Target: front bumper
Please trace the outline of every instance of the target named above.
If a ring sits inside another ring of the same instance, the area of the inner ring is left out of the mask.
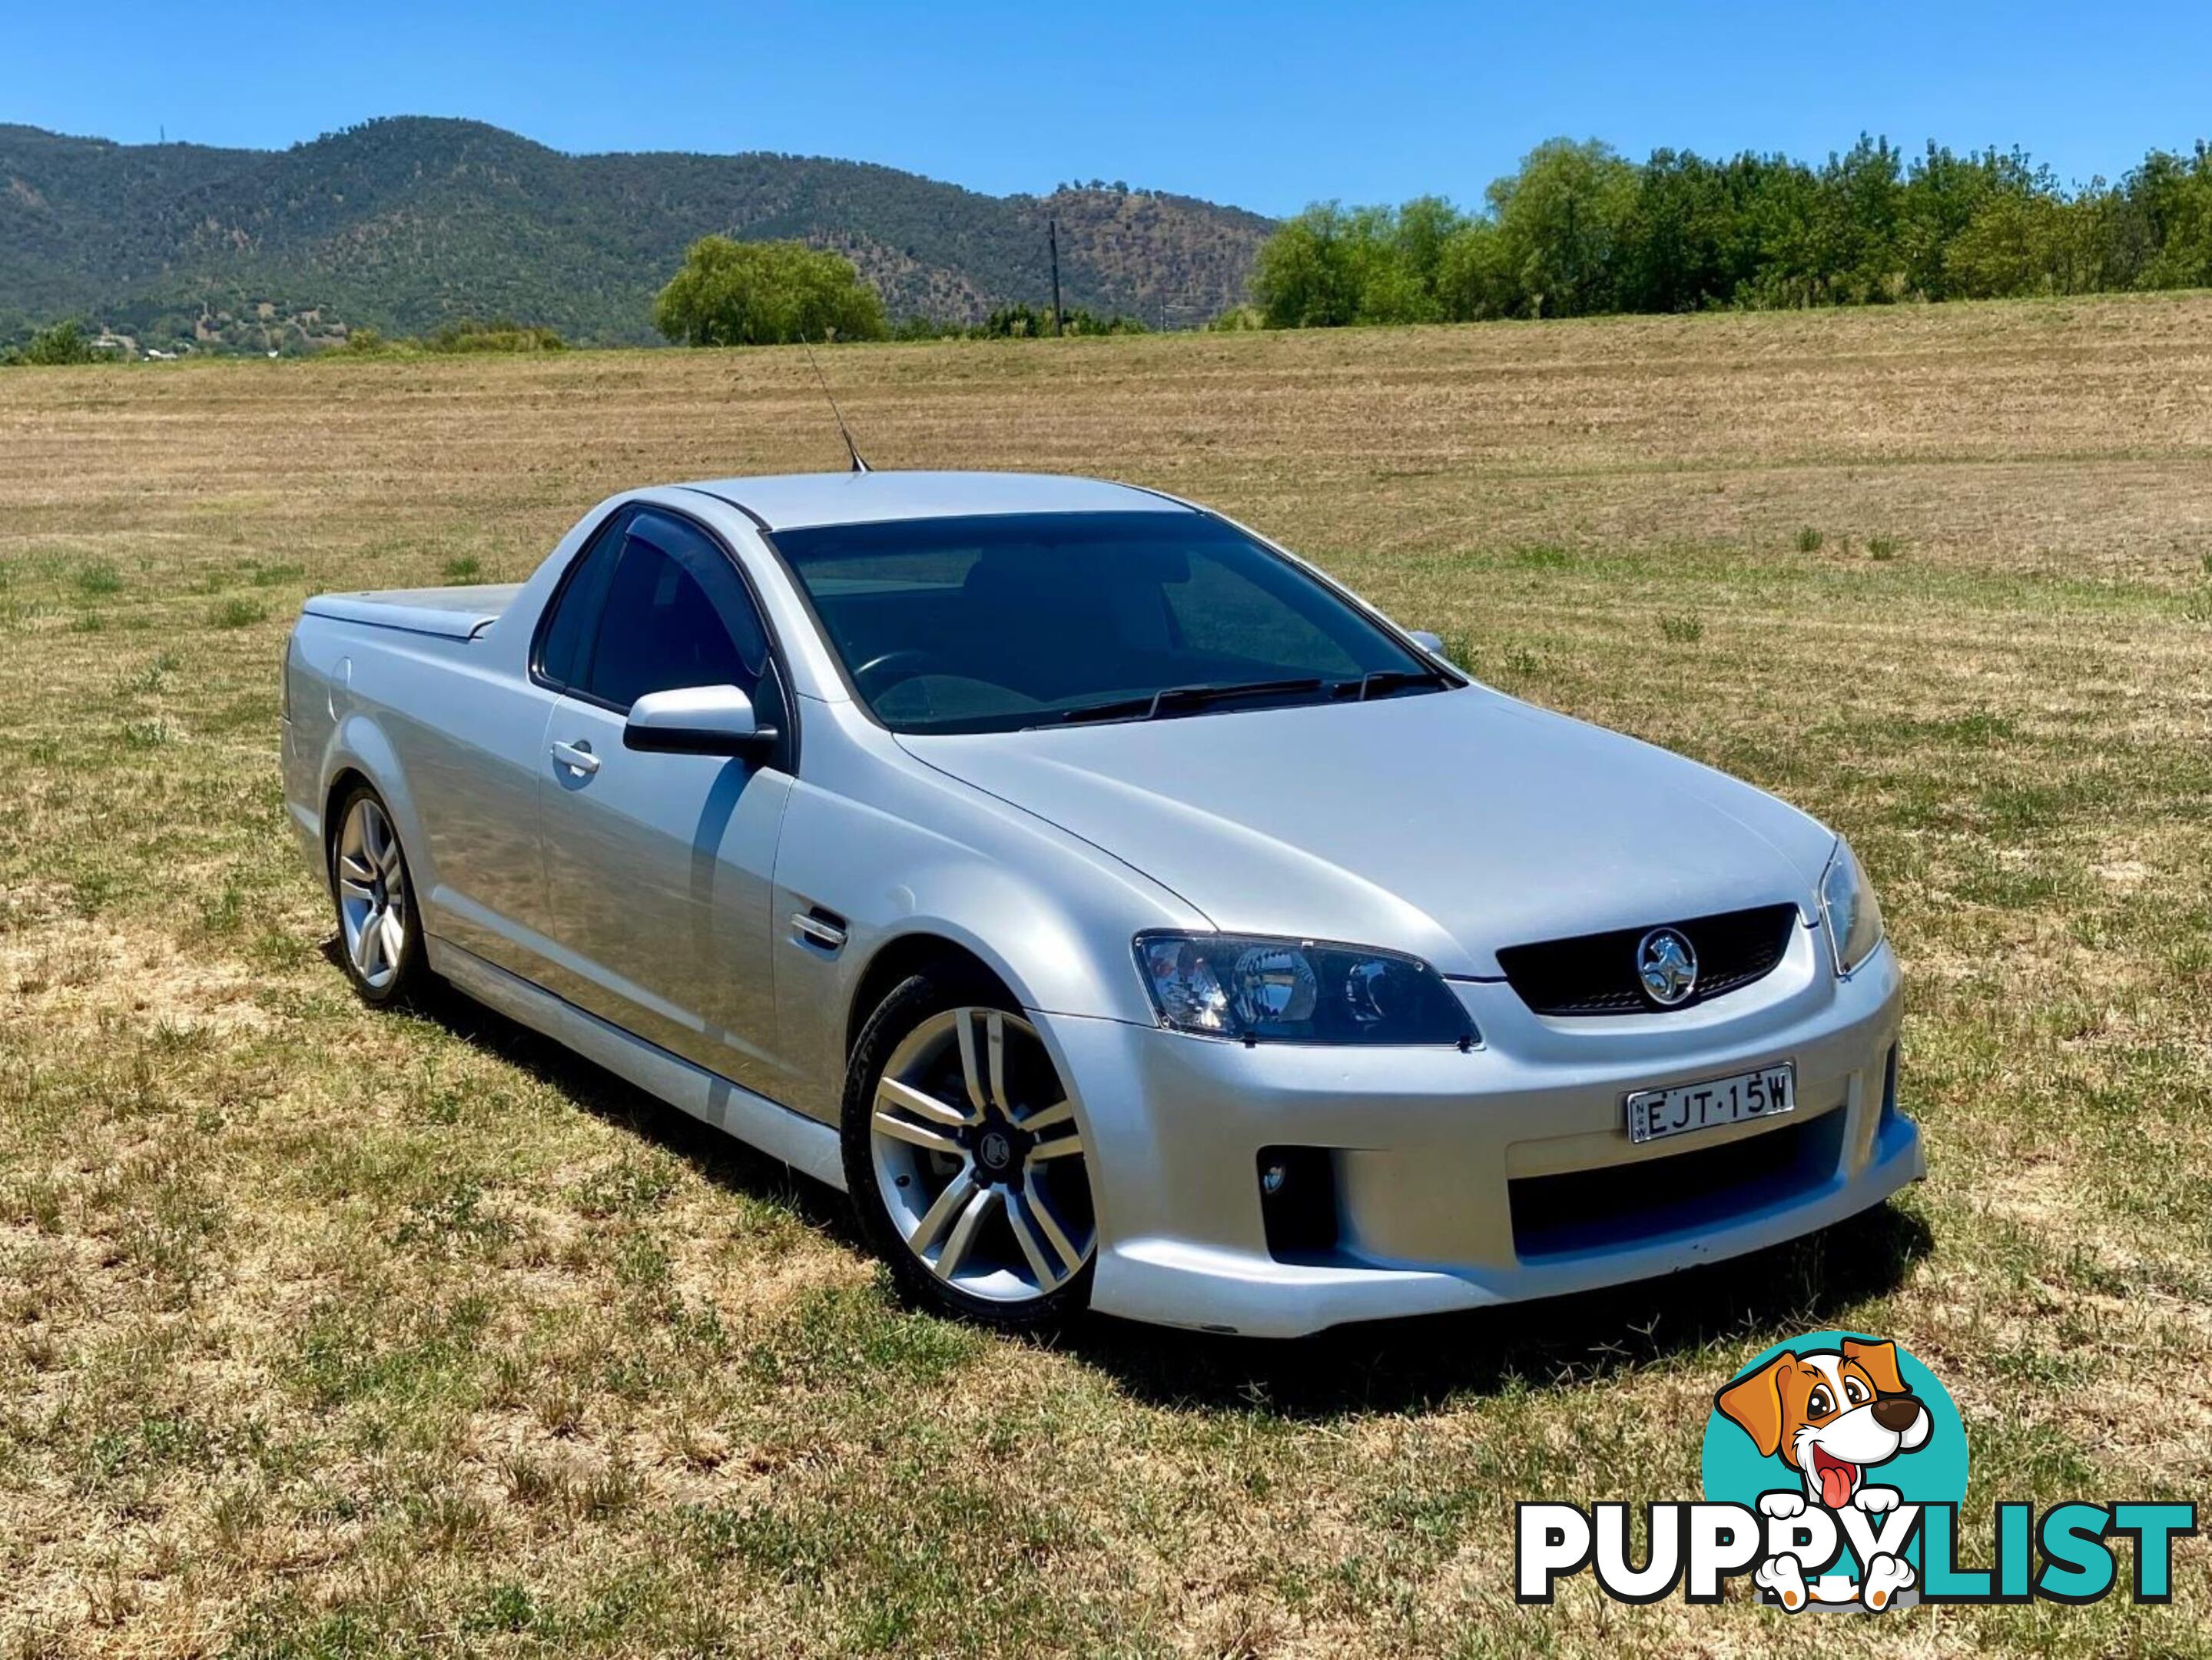
[[[1925,1171],[1919,1132],[1894,1100],[1900,982],[1887,945],[1844,982],[1830,975],[1817,929],[1802,927],[1778,969],[1755,986],[1674,1013],[1563,1020],[1538,1018],[1502,982],[1455,984],[1486,1041],[1472,1052],[1228,1043],[1104,1019],[1042,1013],[1036,1018],[1086,1120],[1100,1233],[1093,1306],[1154,1323],[1270,1336],[1295,1336],[1348,1322],[1474,1308],[1650,1277],[1755,1250],[1818,1229],[1875,1204]],[[1709,1079],[1787,1059],[1797,1068],[1795,1113],[1636,1146],[1627,1139],[1622,1100],[1631,1091]],[[1317,1148],[1331,1173],[1335,1232],[1323,1251],[1271,1252],[1257,1175],[1262,1148]]]

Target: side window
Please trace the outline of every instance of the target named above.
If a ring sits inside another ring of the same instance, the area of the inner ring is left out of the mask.
[[[702,532],[659,514],[641,512],[632,520],[609,582],[589,662],[575,678],[577,690],[620,709],[652,692],[694,686],[733,684],[757,698],[769,663],[768,638],[750,599],[723,550]],[[763,710],[763,724],[769,724],[773,711]]]
[[[620,553],[633,512],[623,508],[611,516],[577,558],[554,599],[552,610],[541,635],[534,666],[538,674],[555,685],[566,686],[576,679],[580,653]]]

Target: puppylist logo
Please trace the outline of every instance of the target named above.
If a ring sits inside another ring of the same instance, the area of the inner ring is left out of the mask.
[[[1791,1615],[1815,1608],[1875,1613],[1911,1603],[2093,1602],[2112,1594],[2119,1582],[2118,1538],[2132,1541],[2134,1602],[2169,1602],[2172,1544],[2197,1532],[2193,1503],[2058,1503],[2037,1518],[2028,1503],[2001,1500],[1995,1506],[1996,1563],[1986,1569],[1960,1565],[1958,1512],[1966,1488],[1966,1441],[1959,1413],[1942,1383],[1911,1354],[1890,1340],[1829,1330],[1771,1347],[1717,1390],[1702,1448],[1705,1503],[1649,1503],[1644,1563],[1632,1562],[1628,1505],[1522,1503],[1516,1518],[1516,1595],[1522,1603],[1551,1603],[1559,1579],[1590,1569],[1603,1592],[1624,1602],[1651,1602],[1680,1591],[1692,1604],[1720,1602],[1728,1579],[1747,1576],[1759,1602]]]
[[[1917,1534],[1930,1504],[1954,1511],[1966,1487],[1966,1438],[1955,1404],[1934,1375],[1890,1341],[1829,1332],[1766,1353],[1717,1393],[1705,1434],[1702,1468],[1706,1497],[1749,1505],[1760,1517],[1769,1548],[1751,1576],[1764,1601],[1793,1613],[1814,1605],[1873,1611],[1917,1600],[1920,1571]]]

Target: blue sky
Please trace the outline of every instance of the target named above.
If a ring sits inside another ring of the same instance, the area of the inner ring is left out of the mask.
[[[0,119],[118,138],[278,147],[378,114],[427,113],[480,117],[563,149],[771,149],[882,161],[998,193],[1100,176],[1286,213],[1313,199],[1392,200],[1434,191],[1468,203],[1534,143],[1554,134],[1605,138],[1636,157],[1662,143],[1717,153],[1753,147],[1817,158],[1871,130],[1916,149],[1929,137],[1960,147],[2022,145],[2069,179],[2125,170],[2152,144],[2180,149],[2212,131],[2212,5],[2052,3],[1790,6],[1590,0],[1582,4],[1206,4],[1148,0],[1079,6],[726,5],[467,0],[228,17],[138,0],[109,0],[89,30],[82,10],[43,0],[6,0],[10,61],[44,67],[0,93]]]

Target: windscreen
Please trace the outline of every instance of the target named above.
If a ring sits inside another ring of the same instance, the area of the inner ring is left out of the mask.
[[[1224,521],[1200,513],[1142,511],[944,518],[778,531],[772,539],[806,593],[860,698],[892,730],[921,733],[1000,731],[1099,718],[1138,719],[1424,690],[1453,683],[1317,580]]]

